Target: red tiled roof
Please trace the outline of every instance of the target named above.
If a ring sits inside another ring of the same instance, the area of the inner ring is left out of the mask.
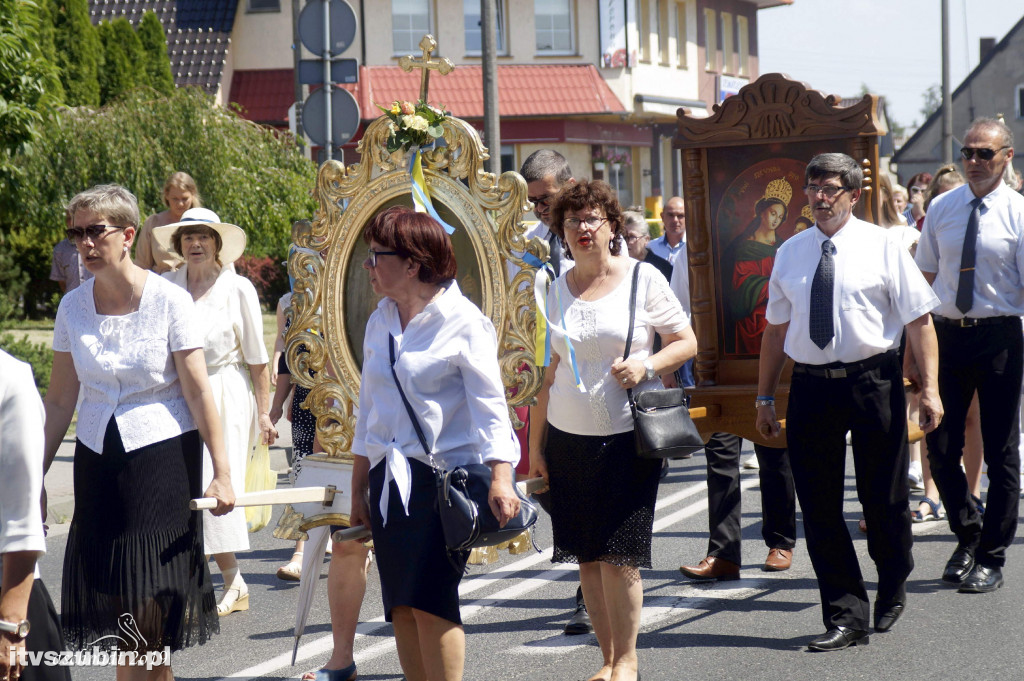
[[[288,109],[295,100],[294,87],[294,69],[270,69],[268,70],[235,70],[233,76],[230,91],[229,102],[239,104],[242,108],[241,116],[258,123],[282,127],[288,124]]]
[[[500,117],[524,117],[624,113],[628,112],[592,64],[572,65],[498,65],[499,113]],[[418,97],[421,76],[418,69],[408,74],[396,66],[362,66],[360,70],[360,83],[343,86],[356,96],[364,120],[376,118],[380,113],[373,104],[387,105],[397,99],[413,101]],[[443,77],[435,72],[431,74],[429,96],[430,103],[444,106],[456,116],[469,119],[483,118],[482,68],[477,65],[459,65],[449,74]]]

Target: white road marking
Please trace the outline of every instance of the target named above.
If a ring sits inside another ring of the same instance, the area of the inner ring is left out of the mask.
[[[465,603],[461,607],[462,618],[465,623],[478,616],[487,607],[497,606],[535,591],[576,572],[577,566],[573,564],[558,564],[538,575],[528,578],[488,596]],[[540,553],[532,553],[500,569],[468,578],[460,586],[460,596],[464,597],[503,579],[512,578],[517,574],[551,558],[552,550],[548,548]],[[291,668],[291,651],[289,650],[261,663],[226,676],[218,681],[249,681],[268,675],[297,677],[302,673]],[[391,637],[359,651],[358,645],[361,640],[387,626],[383,616],[358,624],[355,640],[357,650],[355,656],[357,663],[361,664],[394,650],[394,641]],[[706,510],[708,502],[703,498],[654,522],[654,531],[657,532]],[[297,663],[331,651],[333,647],[332,636],[327,634],[300,645],[296,659]],[[707,482],[699,482],[658,500],[656,512],[679,503],[688,498],[706,491]],[[740,484],[744,491],[757,484],[757,477],[745,477]],[[541,653],[535,642],[529,650]],[[565,653],[568,646],[561,646],[558,650]]]

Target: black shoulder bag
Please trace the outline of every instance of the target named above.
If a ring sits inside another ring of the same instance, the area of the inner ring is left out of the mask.
[[[704,447],[704,442],[690,416],[688,406],[688,399],[683,388],[645,390],[634,394],[632,389],[627,389],[627,395],[634,422],[634,431],[637,455],[641,458],[666,458],[679,457],[698,451]],[[640,263],[634,267],[631,286],[628,330],[623,357],[628,359],[632,340]]]
[[[482,463],[465,464],[446,471],[438,466],[429,448],[418,420],[403,390],[394,367],[395,361],[394,338],[389,335],[391,371],[404,405],[412,422],[418,438],[434,472],[437,490],[437,504],[447,547],[450,551],[461,551],[479,547],[498,545],[514,538],[535,524],[538,516],[535,506],[525,497],[514,483],[513,488],[520,501],[520,513],[502,528],[490,508],[488,499],[492,476],[490,467]]]

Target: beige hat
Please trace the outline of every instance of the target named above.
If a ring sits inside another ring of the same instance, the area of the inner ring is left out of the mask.
[[[219,253],[219,257],[222,263],[227,264],[235,262],[244,252],[247,241],[245,231],[235,225],[221,222],[219,217],[212,210],[200,207],[187,209],[183,214],[181,221],[166,225],[153,228],[152,232],[154,240],[162,247],[170,252],[176,252],[173,247],[172,238],[177,228],[185,226],[208,226],[221,236],[222,246]]]

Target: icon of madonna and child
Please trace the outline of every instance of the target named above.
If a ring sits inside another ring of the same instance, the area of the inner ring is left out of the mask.
[[[760,352],[762,336],[767,325],[766,314],[769,281],[774,264],[776,252],[783,241],[814,223],[801,190],[805,163],[789,159],[772,159],[752,166],[734,179],[722,195],[716,217],[721,303],[720,316],[725,354],[756,357]]]

